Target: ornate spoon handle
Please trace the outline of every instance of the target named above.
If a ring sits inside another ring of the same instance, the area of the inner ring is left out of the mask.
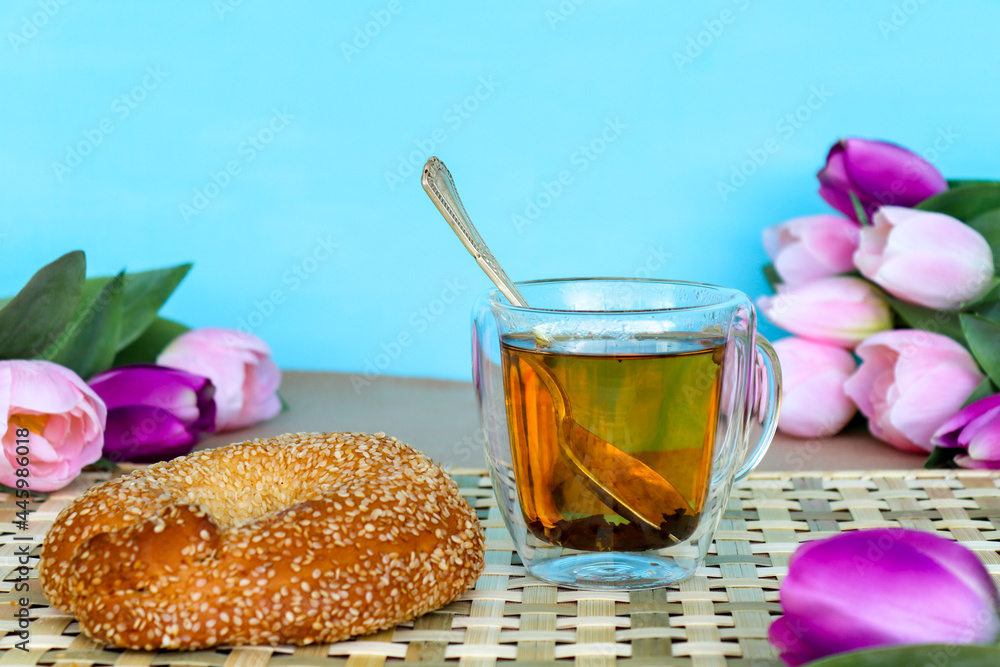
[[[469,218],[459,197],[453,180],[446,166],[437,157],[431,157],[424,166],[421,182],[423,188],[445,219],[486,274],[512,304],[522,307],[528,307],[527,302],[499,264]]]

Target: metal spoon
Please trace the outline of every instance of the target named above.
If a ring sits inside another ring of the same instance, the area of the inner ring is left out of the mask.
[[[459,197],[450,173],[444,164],[437,157],[431,157],[424,166],[421,182],[423,188],[445,219],[486,274],[512,304],[521,307],[529,307],[527,302],[493,255],[469,218]]]
[[[567,462],[591,491],[622,518],[658,531],[666,518],[691,508],[674,486],[641,461],[595,435],[573,419],[571,405],[565,391],[544,364],[526,358],[531,368],[550,393],[561,427],[558,440]],[[477,231],[460,200],[453,180],[446,166],[437,157],[431,157],[425,165],[421,181],[423,188],[446,220],[487,275],[512,304],[526,308],[530,306],[498,262]]]

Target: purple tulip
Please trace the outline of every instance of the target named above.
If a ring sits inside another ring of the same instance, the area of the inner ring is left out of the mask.
[[[931,533],[905,529],[876,529],[844,533],[802,545],[791,558],[789,572],[780,587],[780,600],[785,615],[771,624],[769,640],[781,653],[782,660],[793,667],[832,654],[878,646],[931,643],[968,644],[992,642],[1000,632],[1000,597],[990,576],[978,558],[965,547]]]
[[[184,371],[151,364],[138,364],[113,368],[94,377],[88,384],[107,405],[108,414],[104,445],[104,455],[113,461],[150,462],[164,460],[189,453],[193,448],[201,433],[214,430],[215,415],[214,386],[207,378]]]
[[[965,449],[965,453],[957,456],[954,461],[964,468],[1000,469],[1000,394],[994,394],[968,405],[945,422],[934,434],[932,443],[940,447]]]
[[[830,149],[826,165],[817,175],[821,185],[820,194],[831,206],[851,218],[858,220],[849,192],[854,192],[870,218],[879,206],[886,205],[912,207],[924,200],[947,189],[947,182],[936,168],[918,155],[902,147],[888,142],[852,138],[839,141]]]

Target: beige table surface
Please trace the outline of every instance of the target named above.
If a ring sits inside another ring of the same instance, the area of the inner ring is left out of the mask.
[[[349,374],[321,372],[285,371],[280,392],[290,408],[272,420],[238,431],[214,435],[202,442],[198,449],[289,432],[337,431],[374,432],[382,431],[416,447],[447,467],[485,467],[479,430],[478,411],[471,383],[428,379],[383,376],[371,380],[371,384],[355,391]],[[871,470],[920,468],[925,457],[900,451],[876,440],[866,433],[852,432],[821,441],[806,441],[778,434],[757,471]]]

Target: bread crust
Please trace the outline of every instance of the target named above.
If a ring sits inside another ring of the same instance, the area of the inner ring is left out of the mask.
[[[98,641],[130,649],[197,649],[223,644],[327,643],[389,627],[444,605],[473,585],[484,566],[484,539],[477,517],[446,473],[423,454],[384,434],[291,434],[241,443],[177,458],[95,486],[64,509],[45,538],[40,565],[40,578],[49,602],[77,617],[83,632]]]

